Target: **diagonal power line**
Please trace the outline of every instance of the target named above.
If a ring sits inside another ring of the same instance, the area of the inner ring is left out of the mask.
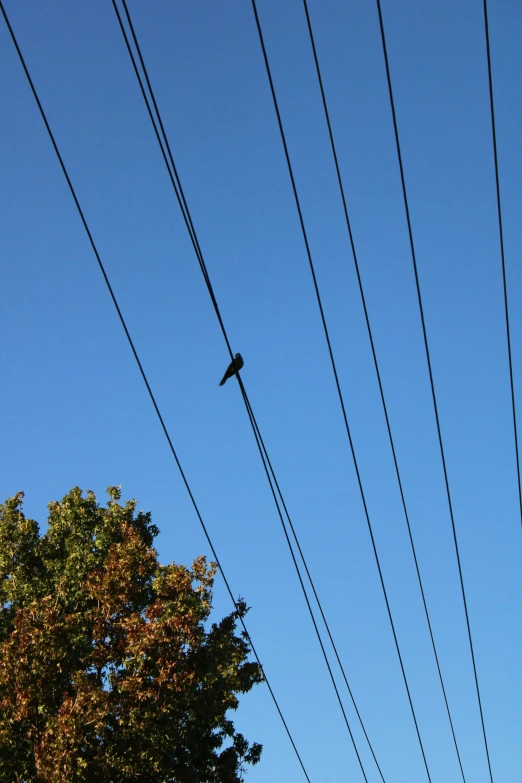
[[[359,468],[349,425],[335,360],[319,289],[295,180],[275,90],[261,26],[257,9],[256,0],[252,0],[252,6],[273,102],[279,128],[303,237],[327,345],[344,422],[363,506],[368,529],[391,628],[409,704],[426,773],[429,783],[431,783],[431,778],[414,706],[400,648],[382,571]]]
[[[459,575],[462,596],[472,663],[479,710],[490,780],[493,783],[493,777],[481,698],[470,623],[454,516],[444,449],[432,368],[419,279],[407,193],[393,93],[384,26],[380,0],[376,0],[389,95],[400,174],[405,211],[419,308],[434,412],[445,485]]]
[[[258,426],[242,380],[238,375],[238,379],[253,432],[267,478],[301,587],[340,708],[365,781],[367,777],[335,680],[333,673],[306,590],[284,520],[277,496],[279,497],[324,623],[351,700],[366,740],[382,781],[385,783],[383,775],[352,692],[306,561]],[[112,0],[114,8],[127,48],[165,164],[210,295],[231,357],[233,356],[230,344],[206,266],[166,133],[131,18],[126,1],[122,2],[128,24],[154,108],[153,112],[137,63],[116,2]]]
[[[499,172],[497,149],[497,145],[492,72],[487,4],[487,0],[483,4],[484,9],[485,37],[487,58],[489,91],[494,161],[497,206],[502,272],[505,318],[509,368],[512,411],[517,474],[520,516],[522,525],[522,484],[518,437],[512,357],[507,285],[505,258]]]
[[[46,116],[3,4],[0,0],[0,8],[26,77],[36,102],[58,160],[95,256],[129,344],[157,416],[201,526],[215,561],[218,566],[227,590],[236,610],[245,635],[260,668],[274,703],[306,779],[310,783],[310,779],[274,693],[265,673],[244,621],[240,608],[235,598],[220,562],[206,526],[200,512],[174,447],[170,436],[127,326],[90,230]]]
[[[285,536],[312,621],[334,690],[343,715],[344,719],[365,783],[368,783],[366,771],[344,708],[343,704],[324,645],[312,608],[282,514],[277,495],[279,496],[288,520],[309,580],[311,582],[314,595],[317,601],[339,664],[343,672],[348,690],[368,744],[382,780],[385,783],[383,776],[364,726],[338,655],[327,623],[300,546],[272,467],[242,380],[238,372],[237,378],[254,434],[256,442],[274,501],[276,505]]]
[[[254,433],[265,471],[273,494],[275,486],[287,519],[310,584],[338,664],[359,722],[381,779],[385,783],[383,774],[356,703],[326,617],[303,553],[289,513],[270,460],[244,387],[242,378],[238,375],[238,380]],[[365,779],[366,775],[350,728],[349,729],[355,751]],[[324,649],[321,639],[318,640],[324,653]],[[308,598],[305,592],[305,598],[310,610]],[[313,624],[317,631],[315,620],[312,615]],[[295,563],[294,554],[290,546],[291,553]],[[331,672],[330,666],[327,660],[328,671]],[[302,586],[301,575],[297,572]],[[287,532],[285,528],[285,536]],[[334,684],[337,694],[337,689]]]
[[[364,314],[386,425],[396,475],[418,582],[436,666],[438,674],[463,783],[465,783],[465,776],[440,664],[423,585],[404,492],[382,381],[370,321],[351,224],[332,126],[319,62],[307,0],[303,0],[303,3],[324,112],[343,208]]]

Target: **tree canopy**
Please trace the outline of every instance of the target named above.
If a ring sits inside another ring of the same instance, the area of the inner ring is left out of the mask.
[[[135,500],[121,504],[119,488],[110,487],[107,508],[99,505],[94,494],[75,488],[59,502],[49,503],[48,531],[40,535],[39,525],[22,512],[22,492],[0,506],[0,783],[70,783],[94,780],[104,783],[124,783],[143,779],[151,783],[233,783],[242,780],[247,765],[259,761],[262,746],[249,743],[236,729],[228,714],[238,706],[238,694],[247,692],[263,678],[259,665],[248,660],[249,646],[244,634],[236,631],[237,620],[248,611],[241,599],[233,612],[218,623],[209,624],[215,566],[200,556],[190,568],[178,564],[160,565],[152,542],[159,532],[148,513],[137,512]]]

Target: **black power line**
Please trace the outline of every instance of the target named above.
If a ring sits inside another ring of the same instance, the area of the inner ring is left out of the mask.
[[[455,523],[448,476],[433,375],[418,272],[414,242],[402,158],[391,78],[383,19],[380,0],[376,0],[389,95],[397,152],[410,246],[424,343],[439,445],[443,469],[446,492],[449,510],[463,602],[477,696],[490,780],[493,783],[493,778],[483,712],[468,610]]]
[[[303,3],[313,55],[332,152],[352,253],[372,354],[394,465],[410,543],[425,614],[436,665],[447,713],[462,778],[465,783],[465,776],[441,669],[427,604],[416,551],[397,457],[384,392],[362,280],[359,265],[345,194],[329,112],[319,62],[307,0],[303,0]]]
[[[280,488],[255,418],[248,399],[241,379],[238,374],[238,379],[247,409],[252,422],[258,445],[265,469],[267,464],[280,499],[309,581],[337,661],[358,719],[373,758],[381,779],[385,783],[385,780],[357,706],[335,643],[312,578],[310,573],[289,513]],[[272,483],[271,488],[273,493]]]
[[[368,783],[366,772],[352,731],[344,707],[320,632],[313,611],[285,523],[274,486],[277,482],[271,465],[252,409],[242,380],[238,372],[237,378],[254,434],[256,442],[274,501],[276,505],[278,513],[297,574],[299,581],[311,618],[337,699],[365,782]],[[310,574],[307,567],[292,524],[278,485],[277,492],[280,497],[288,519],[309,579],[311,581]],[[348,689],[374,759],[382,779],[384,783],[382,773],[374,754],[359,713],[355,704],[351,690],[348,685]],[[313,591],[317,601],[319,602],[315,589],[312,582]],[[321,607],[321,615],[327,624]]]
[[[348,420],[334,356],[319,289],[317,279],[302,212],[282,122],[259,17],[255,0],[252,0],[252,5],[273,101],[296,205],[317,300],[341,408],[364,510],[380,581],[405,687],[412,716],[427,776],[431,783],[431,778],[422,740],[406,674],[385,585],[368,509]]]
[[[505,318],[509,369],[513,425],[517,472],[518,489],[521,523],[522,525],[522,485],[518,438],[512,357],[507,285],[501,202],[499,169],[498,162],[494,99],[488,19],[487,0],[483,1],[484,12],[485,35],[487,58],[490,106],[494,160],[497,205],[502,271]]]
[[[275,485],[318,606],[351,700],[381,779],[385,783],[383,775],[357,706],[307,564],[258,426],[242,380],[237,376],[249,418],[284,533],[311,618],[340,708],[364,778],[368,780],[335,680],[333,673],[307,593],[276,494],[274,490]],[[155,112],[156,119],[152,110],[116,1],[112,2],[126,45],[164,161],[192,242],[231,357],[233,358],[233,354],[215,296],[184,193],[147,70],[126,2],[121,0]]]
[[[0,1],[0,9],[2,13],[28,82],[34,97],[77,209],[115,308],[150,398],[187,491],[215,561],[218,566],[227,590],[236,610],[240,611],[223,569],[184,472],[152,390],[129,331],[83,212],[43,108],[2,2]],[[242,616],[239,613],[239,619],[249,644],[260,668],[272,698],[306,779],[311,782],[280,707],[266,675]]]

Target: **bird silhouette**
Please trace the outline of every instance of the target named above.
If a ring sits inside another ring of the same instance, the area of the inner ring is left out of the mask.
[[[221,386],[225,384],[226,380],[232,377],[237,374],[240,369],[244,366],[244,361],[241,355],[237,352],[233,360],[229,365],[219,385]]]

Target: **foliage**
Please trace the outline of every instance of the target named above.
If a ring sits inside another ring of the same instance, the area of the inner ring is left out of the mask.
[[[173,564],[161,567],[152,544],[158,530],[147,513],[136,512],[134,500],[121,505],[119,488],[110,487],[108,507],[98,506],[95,494],[75,488],[60,501],[49,504],[48,532],[41,536],[37,524],[22,513],[22,492],[0,507],[0,783],[70,783],[94,780],[105,783],[145,780],[151,783],[232,783],[242,780],[246,765],[258,762],[262,746],[248,743],[226,714],[238,706],[237,694],[247,692],[263,678],[258,664],[248,661],[249,646],[243,634],[236,634],[236,622],[248,609],[239,600],[237,610],[217,623],[209,624],[215,566],[198,557],[191,568]]]

